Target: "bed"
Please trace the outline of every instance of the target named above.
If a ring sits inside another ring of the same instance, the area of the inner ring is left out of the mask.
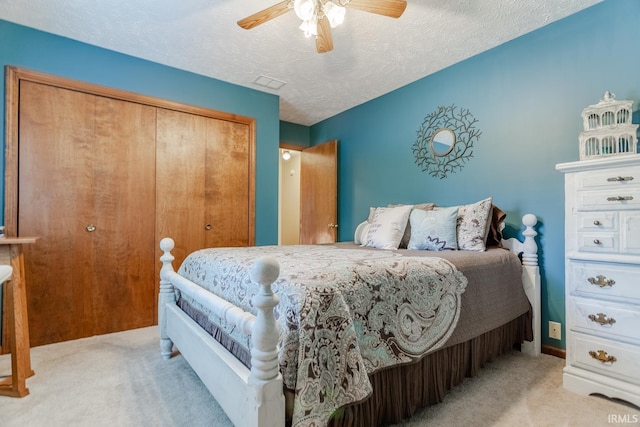
[[[159,332],[162,358],[171,358],[176,348],[188,362],[236,426],[372,426],[399,422],[423,407],[440,402],[448,390],[474,374],[488,361],[518,345],[523,352],[536,356],[540,353],[540,276],[537,263],[536,216],[524,215],[523,241],[500,238],[499,246],[480,251],[426,251],[413,248],[389,250],[348,242],[326,245],[278,246],[204,249],[188,256],[177,273],[172,267],[174,241],[168,237],[162,240],[159,305]]]

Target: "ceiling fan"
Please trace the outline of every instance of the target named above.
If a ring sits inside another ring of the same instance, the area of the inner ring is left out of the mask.
[[[331,30],[342,23],[346,12],[346,8],[350,8],[390,17],[397,18],[403,14],[407,4],[406,0],[285,0],[272,6],[247,17],[237,22],[239,26],[245,29],[251,29],[277,17],[293,9],[302,22],[300,29],[304,31],[307,37],[315,36],[317,53],[324,53],[333,50]]]

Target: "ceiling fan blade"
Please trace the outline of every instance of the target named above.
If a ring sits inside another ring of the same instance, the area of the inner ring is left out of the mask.
[[[345,6],[347,7],[372,13],[386,16],[394,18],[397,18],[401,16],[406,8],[407,4],[406,0],[352,0]]]
[[[316,48],[318,53],[325,53],[333,50],[333,43],[330,24],[328,18],[324,17],[318,21],[317,26],[317,30],[318,34],[316,38]]]
[[[285,0],[272,6],[247,17],[237,22],[239,26],[245,29],[251,29],[259,25],[275,18],[289,11],[291,9],[288,6],[290,0]]]

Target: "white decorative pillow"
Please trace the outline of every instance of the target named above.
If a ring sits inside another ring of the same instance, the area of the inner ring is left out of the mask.
[[[458,207],[450,207],[448,208],[436,208],[428,211],[419,209],[414,209],[410,215],[411,234],[407,249],[432,250],[437,251],[449,249],[452,250],[457,250],[456,227],[458,212]]]
[[[354,234],[354,243],[361,245],[365,243],[366,237],[367,237],[370,224],[368,220],[364,220],[366,221],[361,222],[357,227]]]
[[[376,208],[373,218],[370,222],[369,228],[364,245],[366,246],[384,249],[397,249],[403,236],[408,220],[411,211],[413,207],[412,205],[404,205],[395,207],[380,207]]]
[[[457,223],[457,238],[458,248],[462,250],[479,251],[486,251],[486,239],[491,218],[492,202],[492,198],[490,197],[475,203],[461,206],[459,208]]]

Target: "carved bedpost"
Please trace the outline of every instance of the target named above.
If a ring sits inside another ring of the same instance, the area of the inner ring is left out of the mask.
[[[170,281],[166,279],[166,274],[175,272],[172,265],[174,257],[170,252],[174,248],[175,244],[171,238],[163,238],[160,243],[160,249],[164,252],[160,259],[162,263],[160,274],[160,285],[158,301],[158,321],[160,340],[161,355],[163,359],[169,359],[172,353],[173,343],[168,337],[166,329],[167,327],[165,319],[166,309],[167,304],[175,304],[175,297],[174,288]]]
[[[523,232],[524,240],[522,245],[523,283],[525,291],[531,303],[533,314],[533,328],[534,340],[530,342],[525,341],[522,345],[522,351],[533,356],[538,356],[541,352],[541,281],[538,264],[538,248],[534,238],[538,234],[533,228],[537,223],[537,219],[535,215],[531,214],[527,214],[522,217],[522,222],[525,227]]]
[[[254,394],[250,398],[248,407],[252,412],[251,419],[246,425],[259,426],[283,426],[285,421],[285,414],[282,376],[279,371],[278,350],[279,331],[274,316],[273,309],[279,302],[279,298],[272,291],[271,286],[279,274],[279,264],[275,258],[265,256],[254,261],[251,273],[251,280],[261,285],[260,291],[252,298],[252,304],[257,310],[257,315],[252,329],[251,370],[249,378],[249,383]]]
[[[538,233],[533,228],[537,223],[537,219],[535,215],[531,214],[527,214],[523,216],[522,221],[526,228],[523,232],[524,240],[522,247],[523,255],[523,265],[528,266],[538,266],[538,262],[537,245],[535,241],[535,237]]]
[[[522,253],[522,262],[523,268],[522,277],[523,287],[527,297],[531,305],[533,314],[533,341],[524,341],[521,348],[522,352],[535,356],[540,355],[541,351],[541,279],[538,264],[538,247],[535,241],[535,237],[538,233],[533,228],[537,223],[537,217],[532,214],[527,214],[522,217],[522,223],[526,228],[523,232],[524,240],[522,243],[517,238],[502,239],[503,247],[507,248],[513,253],[518,255]]]

